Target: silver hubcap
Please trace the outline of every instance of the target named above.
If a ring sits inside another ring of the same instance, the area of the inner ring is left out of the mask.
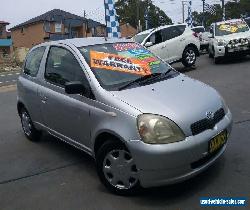
[[[186,60],[188,64],[193,64],[196,58],[195,52],[192,50],[188,50],[186,53]]]
[[[123,150],[114,150],[110,152],[109,152],[104,159],[103,166],[103,170],[105,177],[109,182],[111,185],[117,188],[122,189],[129,189],[133,187],[138,181],[138,175],[137,171],[136,166],[133,159],[129,153],[127,151]]]
[[[25,134],[29,136],[30,136],[31,132],[32,124],[31,126],[31,121],[27,113],[25,112],[23,112],[21,116],[22,126],[23,129]]]

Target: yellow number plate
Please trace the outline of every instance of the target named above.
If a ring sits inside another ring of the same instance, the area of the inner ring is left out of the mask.
[[[228,132],[224,131],[222,132],[209,141],[209,153],[212,153],[218,150],[219,149],[226,143],[227,139],[227,133]]]

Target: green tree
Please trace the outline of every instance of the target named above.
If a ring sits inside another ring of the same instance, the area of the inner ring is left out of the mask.
[[[128,23],[132,25],[133,27],[137,28],[139,19],[143,30],[146,28],[145,13],[148,9],[148,20],[149,26],[150,28],[154,28],[159,26],[168,24],[172,24],[172,20],[158,7],[153,4],[151,0],[141,1],[143,0],[118,0],[116,3],[116,7],[117,13],[120,19],[120,22],[124,23]]]

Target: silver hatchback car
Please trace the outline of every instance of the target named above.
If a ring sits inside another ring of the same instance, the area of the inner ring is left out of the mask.
[[[205,170],[221,156],[225,150],[232,125],[232,115],[221,96],[213,88],[179,73],[145,48],[138,44],[129,40],[121,39],[91,38],[83,38],[44,43],[40,45],[33,47],[27,55],[23,70],[18,80],[18,97],[17,106],[23,130],[27,138],[36,142],[43,131],[44,131],[86,152],[95,158],[99,178],[105,186],[113,192],[121,194],[131,193],[140,186],[147,187],[165,185],[182,181],[192,177]]]

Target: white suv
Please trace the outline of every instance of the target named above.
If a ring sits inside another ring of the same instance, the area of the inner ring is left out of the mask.
[[[193,27],[192,30],[196,33],[198,34],[200,42],[200,50],[207,50],[208,52],[209,42],[209,37],[210,33],[205,30],[204,26],[195,26],[197,27]]]
[[[250,54],[250,32],[249,27],[245,21],[241,19],[233,19],[235,20],[231,20],[220,22],[215,23],[211,25],[211,31],[210,29],[211,37],[209,45],[209,57],[213,57],[216,64],[220,62],[224,57],[239,55],[240,56],[244,56],[248,54]]]
[[[199,38],[196,33],[191,30],[187,25],[183,24],[179,24],[177,25],[170,25],[162,26],[158,28],[145,31],[138,34],[133,37],[134,41],[139,43],[146,47],[155,54],[167,62],[172,63],[181,61],[185,67],[190,67],[195,64],[197,56],[199,56],[200,44]]]

